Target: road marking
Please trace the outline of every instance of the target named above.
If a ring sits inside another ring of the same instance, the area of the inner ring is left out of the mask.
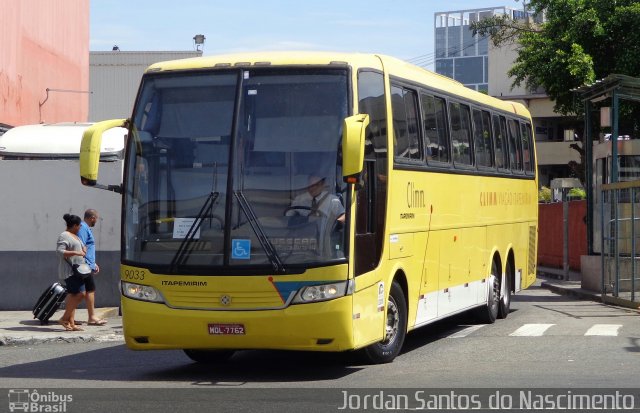
[[[588,336],[618,336],[618,330],[623,326],[616,324],[595,324],[583,335]]]
[[[445,337],[446,338],[463,338],[476,331],[485,326],[484,324],[479,324],[481,325],[474,325],[468,326],[465,328]]]
[[[546,330],[555,325],[556,324],[526,324],[509,335],[511,336],[542,336]]]

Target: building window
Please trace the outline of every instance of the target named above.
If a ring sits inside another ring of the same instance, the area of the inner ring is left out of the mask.
[[[449,27],[448,32],[448,50],[447,57],[461,57],[461,31],[459,26],[457,27]]]
[[[486,36],[479,36],[477,37],[478,51],[478,55],[488,55],[488,37]]]
[[[443,58],[447,57],[446,53],[447,37],[446,39],[447,27],[440,27],[436,29],[435,37],[436,49],[436,58]]]
[[[436,71],[437,73],[448,77],[453,79],[454,78],[453,67],[453,59],[444,59],[440,60],[436,60]]]
[[[471,57],[469,58],[465,58],[455,59],[455,80],[456,80],[464,84],[478,84],[483,83],[483,67],[484,57]]]
[[[473,33],[468,25],[464,25],[462,29],[463,33],[463,56],[477,56],[476,49],[476,37],[473,36]]]

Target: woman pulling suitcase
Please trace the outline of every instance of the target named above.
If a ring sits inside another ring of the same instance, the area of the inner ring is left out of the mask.
[[[63,217],[66,223],[66,230],[59,235],[57,243],[57,252],[59,257],[58,274],[60,279],[65,281],[67,292],[65,304],[65,311],[62,317],[58,322],[68,331],[82,331],[82,329],[75,324],[75,311],[85,296],[85,286],[82,274],[75,269],[85,264],[84,257],[86,253],[86,248],[82,243],[77,234],[80,229],[81,219],[78,215],[66,214]]]

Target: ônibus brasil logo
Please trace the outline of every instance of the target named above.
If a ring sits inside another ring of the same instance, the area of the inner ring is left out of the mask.
[[[66,412],[69,403],[73,402],[73,396],[68,394],[60,394],[53,391],[49,391],[41,393],[37,390],[21,389],[12,389],[8,391],[9,412]]]

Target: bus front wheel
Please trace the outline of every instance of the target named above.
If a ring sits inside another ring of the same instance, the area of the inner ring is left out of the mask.
[[[206,364],[219,364],[227,362],[233,355],[236,352],[232,350],[203,350],[185,349],[184,352],[190,359],[199,363]]]
[[[395,280],[391,286],[387,304],[385,331],[385,335],[382,341],[372,344],[364,349],[364,356],[371,362],[375,364],[380,364],[392,362],[400,352],[406,336],[407,324],[407,307],[405,295],[399,283]]]

